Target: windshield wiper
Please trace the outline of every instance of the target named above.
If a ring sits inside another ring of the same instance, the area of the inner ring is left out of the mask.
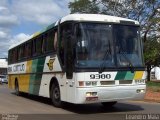
[[[106,51],[102,61],[104,62],[100,65],[99,69],[99,73],[102,73],[104,71],[105,67],[105,62],[107,61],[105,61],[107,57],[111,54],[111,50],[110,45],[109,43],[109,49]]]
[[[122,51],[121,54],[121,56],[122,54],[124,59],[125,57],[125,60],[129,63],[128,66],[133,74],[134,70],[134,67],[131,61],[127,58],[126,54]]]
[[[119,50],[119,54],[123,55],[123,58],[129,63],[128,66],[133,74],[134,70],[134,67],[132,63],[127,57],[120,43],[118,41]]]

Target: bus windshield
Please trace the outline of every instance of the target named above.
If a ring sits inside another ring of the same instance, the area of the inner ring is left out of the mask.
[[[77,40],[76,45],[76,67],[85,68],[99,68],[102,64],[105,68],[126,67],[130,66],[135,67],[142,67],[144,66],[142,56],[142,52],[141,43],[139,35],[139,27],[135,26],[127,25],[120,25],[116,24],[112,25],[113,24],[93,23],[79,23],[76,27],[76,36]]]

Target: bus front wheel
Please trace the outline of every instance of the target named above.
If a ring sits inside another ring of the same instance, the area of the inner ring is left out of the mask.
[[[62,104],[60,96],[60,90],[58,85],[54,83],[53,84],[51,88],[51,96],[52,102],[55,107],[61,107]]]
[[[111,102],[102,102],[102,105],[106,108],[110,108],[114,106],[117,102],[118,101],[115,101]]]

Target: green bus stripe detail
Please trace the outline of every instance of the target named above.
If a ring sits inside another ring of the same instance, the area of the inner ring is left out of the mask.
[[[127,73],[126,71],[120,71],[122,72],[118,72],[115,78],[115,80],[124,80],[125,77]]]
[[[128,80],[133,80],[134,76],[134,75],[135,74],[130,71],[129,70],[126,74],[125,78],[123,79]]]
[[[35,81],[36,75],[37,74],[31,74],[30,79],[29,88],[29,92],[30,94],[34,94]]]
[[[38,72],[37,71],[38,59],[34,60],[32,62],[32,68],[31,72],[34,73]]]
[[[32,65],[32,73],[34,74],[31,74],[30,79],[29,93],[37,95],[39,94],[39,91],[41,83],[42,78],[42,74],[35,74],[38,73],[42,73],[43,71],[45,60],[45,58],[41,58],[39,59],[33,60]]]

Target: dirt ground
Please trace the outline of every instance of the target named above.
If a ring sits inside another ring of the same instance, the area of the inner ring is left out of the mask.
[[[160,92],[158,91],[153,91],[152,89],[148,88],[147,89],[145,97],[146,102],[147,101],[151,101],[160,103]]]

